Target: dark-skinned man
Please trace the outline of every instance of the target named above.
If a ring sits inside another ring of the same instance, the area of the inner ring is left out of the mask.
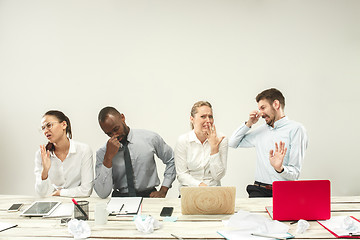
[[[104,198],[108,197],[112,191],[112,197],[143,197],[164,198],[176,176],[176,172],[174,162],[173,151],[158,134],[147,130],[137,129],[130,129],[125,122],[125,116],[112,107],[105,107],[99,112],[98,119],[101,128],[109,138],[105,146],[101,147],[96,154],[96,166],[95,170],[96,174],[94,188],[99,197]],[[160,183],[157,171],[154,155],[156,155],[166,166],[164,174],[164,179],[159,190],[155,189]]]

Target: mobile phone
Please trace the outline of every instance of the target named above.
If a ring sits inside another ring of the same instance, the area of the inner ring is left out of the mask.
[[[163,207],[162,212],[161,210],[160,216],[171,216],[173,211],[173,207]]]
[[[21,203],[15,203],[17,204],[12,204],[10,208],[9,207],[8,212],[14,212],[19,211],[23,204]]]
[[[70,218],[61,218],[60,226],[61,225],[65,225],[72,219]]]

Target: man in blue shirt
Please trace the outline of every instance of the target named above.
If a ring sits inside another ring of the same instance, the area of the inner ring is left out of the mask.
[[[254,185],[247,185],[247,191],[250,197],[272,197],[272,183],[275,181],[298,180],[301,168],[308,142],[308,140],[305,128],[299,123],[288,119],[285,115],[284,111],[285,103],[285,99],[282,93],[278,89],[271,88],[259,93],[256,98],[259,110],[255,110],[250,113],[248,121],[243,124],[234,132],[229,141],[229,146],[235,148],[243,148],[256,147],[257,160]],[[261,116],[267,123],[252,131],[249,131],[252,126],[257,123]]]
[[[96,156],[96,165],[95,169],[96,177],[94,181],[94,188],[99,197],[104,198],[108,197],[113,189],[112,196],[132,196],[149,197],[164,198],[176,176],[173,151],[158,134],[147,130],[137,129],[130,129],[125,122],[125,116],[112,107],[105,107],[99,113],[98,120],[101,128],[109,138],[106,144],[97,151]],[[155,187],[161,183],[158,177],[154,153],[166,165],[163,183],[158,191]],[[126,152],[130,155],[126,161]],[[129,169],[131,173],[129,176]]]

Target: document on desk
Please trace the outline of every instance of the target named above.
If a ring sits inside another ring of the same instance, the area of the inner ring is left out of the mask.
[[[112,197],[108,203],[107,206],[107,210],[109,211],[110,215],[115,215],[120,216],[125,215],[123,216],[132,215],[137,215],[141,209],[141,205],[143,198],[141,197]]]
[[[334,216],[336,217],[332,217],[328,220],[320,221],[316,221],[337,238],[360,238],[360,221],[357,219],[351,216]]]
[[[17,226],[17,224],[8,223],[4,222],[0,222],[0,232],[4,231],[6,230]]]
[[[223,230],[221,231],[217,231],[220,235],[229,240],[249,240],[247,239],[256,240],[276,239],[289,239],[294,238],[294,236],[288,233],[282,234],[256,234],[248,231],[240,230]]]

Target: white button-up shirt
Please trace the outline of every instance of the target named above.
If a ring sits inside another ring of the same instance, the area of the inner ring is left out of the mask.
[[[175,162],[177,177],[181,187],[184,186],[197,186],[202,182],[210,186],[220,186],[221,184],[220,179],[225,176],[227,162],[228,144],[227,138],[223,139],[219,146],[219,152],[210,156],[211,148],[207,138],[203,144],[200,141],[196,136],[195,131],[191,131],[185,134],[184,134],[179,137],[174,151],[175,157]]]
[[[92,193],[94,176],[93,163],[93,153],[91,149],[88,145],[74,141],[70,139],[70,145],[68,154],[63,162],[54,153],[50,154],[51,166],[48,173],[48,177],[45,181],[41,179],[42,168],[42,162],[40,148],[35,155],[35,168],[34,172],[36,177],[35,189],[36,193],[43,197],[50,195],[54,190],[60,189],[60,196],[69,197],[88,197]]]

